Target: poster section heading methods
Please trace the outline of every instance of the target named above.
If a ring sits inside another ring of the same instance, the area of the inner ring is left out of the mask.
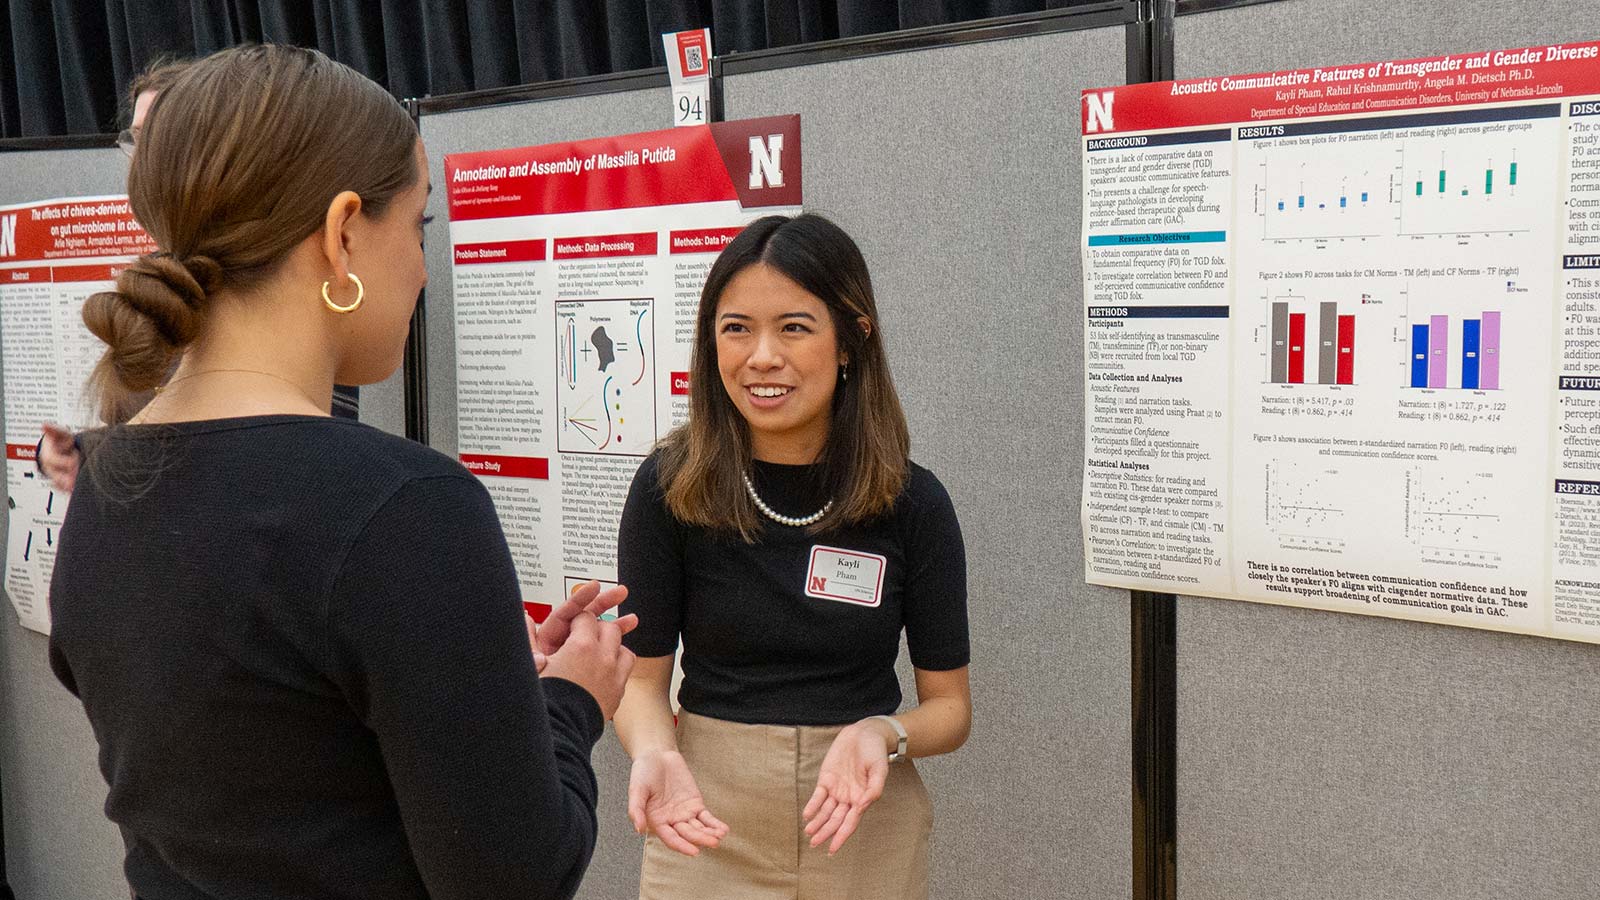
[[[9,510],[5,588],[22,625],[40,632],[49,633],[48,591],[55,557],[56,544],[70,496],[53,491],[36,470],[35,452],[43,423],[50,422],[78,430],[100,424],[84,395],[84,385],[105,346],[84,327],[80,311],[88,296],[112,288],[116,278],[132,258],[158,249],[133,217],[125,195],[53,199],[0,207],[0,348],[5,406],[6,481]]]
[[[1600,43],[1580,43],[1089,90],[1082,93],[1086,453],[1083,516],[1090,582],[1392,617],[1600,643]]]
[[[766,214],[798,214],[802,200],[800,117],[781,116],[513,149],[453,154],[445,158],[452,252],[460,461],[483,480],[493,496],[515,560],[527,610],[539,621],[572,586],[587,580],[616,581],[616,528],[634,472],[656,441],[688,417],[690,353],[701,289],[714,258],[748,222]]]

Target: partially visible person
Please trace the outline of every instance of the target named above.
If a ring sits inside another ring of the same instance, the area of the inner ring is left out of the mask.
[[[86,440],[55,423],[45,423],[36,450],[36,464],[39,471],[59,491],[71,493],[75,486],[86,443],[92,448],[96,436],[92,431]],[[118,145],[131,159],[151,108],[158,94],[173,83],[189,64],[188,60],[163,59],[154,62],[130,84],[127,99],[130,118],[128,127],[118,135]],[[126,414],[120,416],[124,420],[149,400],[150,394],[145,394],[128,397]]]
[[[158,94],[175,82],[189,64],[190,60],[161,58],[153,62],[131,82],[128,91],[130,118],[128,127],[118,135],[118,145],[129,158],[133,156],[145,122]]]
[[[596,788],[589,754],[618,702],[633,659],[620,642],[638,619],[599,620],[626,592],[584,585],[536,635],[524,615],[518,578],[487,490],[456,461],[423,446],[327,413],[334,382],[374,383],[397,368],[425,273],[420,243],[429,167],[412,119],[380,86],[315,51],[272,45],[229,49],[190,65],[152,108],[129,174],[130,203],[161,251],[138,259],[84,307],[84,323],[108,345],[92,379],[103,416],[110,421],[130,393],[163,389],[86,457],[62,532],[51,590],[51,665],[59,680],[83,701],[109,789],[104,808],[125,839],[127,881],[141,900],[339,898],[343,900],[473,900],[572,897],[596,844]]]
[[[74,489],[85,451],[95,447],[99,434],[97,429],[76,436],[71,430],[53,423],[45,423],[36,450],[36,467],[55,489],[70,494]],[[192,61],[162,57],[156,60],[131,82],[128,93],[129,126],[118,134],[118,145],[130,159],[134,156],[146,120],[160,92],[175,82]],[[329,408],[335,416],[358,418],[358,391],[355,387],[335,386]],[[139,392],[128,397],[123,404],[127,409],[118,411],[118,420],[122,421],[149,402],[153,392]]]
[[[619,575],[631,590],[623,609],[642,617],[626,644],[640,656],[616,719],[617,733],[633,760],[627,808],[636,830],[646,836],[639,895],[646,900],[853,898],[920,900],[926,896],[932,805],[911,759],[951,752],[964,744],[971,722],[966,570],[960,528],[949,496],[934,474],[910,461],[908,431],[888,366],[869,273],[858,247],[842,229],[818,215],[764,217],[746,227],[713,263],[696,317],[689,416],[639,468],[625,505],[619,532]],[[904,711],[895,664],[903,632],[914,671],[918,703]],[[681,639],[683,677],[676,720],[669,702],[674,653]]]

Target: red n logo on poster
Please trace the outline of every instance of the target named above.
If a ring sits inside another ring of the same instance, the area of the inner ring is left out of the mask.
[[[750,135],[748,143],[751,161],[749,180],[749,189],[756,190],[766,187],[782,187],[784,183],[781,161],[784,139],[782,134],[769,134],[764,139],[758,135]]]
[[[1085,133],[1093,133],[1114,130],[1113,113],[1114,91],[1107,90],[1099,93],[1084,93],[1083,98],[1086,105],[1086,116]]]

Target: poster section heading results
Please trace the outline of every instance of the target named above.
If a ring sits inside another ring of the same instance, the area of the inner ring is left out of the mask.
[[[1391,617],[1600,643],[1600,43],[1581,43],[1090,90],[1083,92],[1086,450],[1083,512],[1090,582]]]
[[[131,258],[157,249],[135,220],[124,195],[55,199],[0,207],[0,346],[5,404],[6,481],[9,510],[5,586],[15,611],[24,627],[49,633],[47,595],[61,526],[69,496],[55,492],[36,470],[36,447],[44,422],[58,423],[77,430],[99,424],[84,395],[84,384],[105,346],[82,325],[81,310],[87,296],[109,289]]]
[[[714,259],[750,221],[765,215],[797,213],[801,203],[801,137],[799,116],[778,116],[523,148],[453,154],[443,161],[449,201],[455,325],[459,458],[491,491],[507,536],[529,614],[541,621],[556,600],[583,581],[615,582],[617,530],[634,471],[658,440],[688,418],[690,356],[701,289]]]

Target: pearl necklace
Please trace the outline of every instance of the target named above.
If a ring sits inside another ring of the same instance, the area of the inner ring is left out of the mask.
[[[793,527],[803,527],[811,525],[820,520],[831,508],[833,501],[829,500],[820,510],[810,515],[802,517],[787,516],[777,512],[764,502],[757,492],[748,474],[744,473],[742,477],[748,494],[757,507],[759,511],[772,520],[781,524]]]

